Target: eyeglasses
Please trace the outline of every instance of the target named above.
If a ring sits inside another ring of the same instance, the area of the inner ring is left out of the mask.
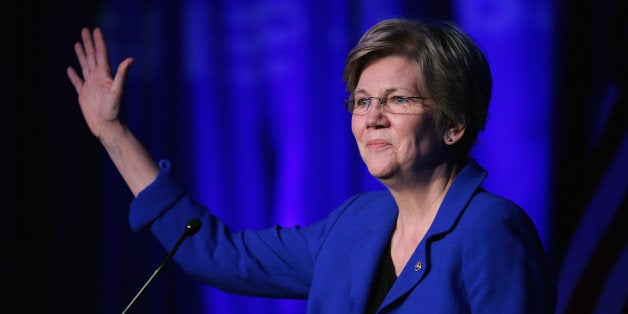
[[[355,115],[366,115],[372,103],[373,99],[377,100],[378,104],[382,106],[384,111],[395,114],[419,114],[423,112],[421,104],[423,103],[421,101],[429,98],[418,96],[392,96],[385,99],[378,97],[353,97],[343,100],[347,111]]]

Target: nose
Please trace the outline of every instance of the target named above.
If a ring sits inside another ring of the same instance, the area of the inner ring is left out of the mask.
[[[377,128],[380,127],[384,127],[387,123],[387,119],[385,113],[384,106],[384,102],[379,98],[375,98],[368,109],[365,116],[366,120],[366,127],[373,127]]]

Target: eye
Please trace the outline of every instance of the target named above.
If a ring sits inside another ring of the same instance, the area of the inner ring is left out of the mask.
[[[402,96],[393,96],[389,98],[389,103],[391,103],[395,105],[406,105],[408,102],[408,97]]]
[[[369,106],[370,104],[371,99],[367,97],[360,97],[362,98],[357,98],[355,101],[355,106],[359,108],[365,108]]]

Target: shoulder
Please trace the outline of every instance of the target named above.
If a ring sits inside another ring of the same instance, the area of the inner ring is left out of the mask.
[[[532,220],[523,208],[507,198],[480,189],[474,196],[460,218],[459,227],[463,230],[466,252],[475,252],[487,250],[492,252],[493,256],[501,256],[511,254],[517,251],[524,255],[530,254],[540,258],[545,254],[537,229]]]
[[[534,223],[523,208],[507,198],[479,189],[460,218],[462,251],[463,269],[465,286],[475,309],[503,309],[523,305],[530,308],[523,312],[546,313],[545,308],[551,308],[555,301],[554,276],[550,266],[542,243]],[[486,285],[494,288],[490,291],[485,289]]]
[[[468,206],[463,216],[479,225],[510,224],[520,225],[528,228],[532,227],[532,222],[529,216],[525,210],[517,204],[511,200],[502,196],[492,193],[480,188],[475,195],[471,198]]]

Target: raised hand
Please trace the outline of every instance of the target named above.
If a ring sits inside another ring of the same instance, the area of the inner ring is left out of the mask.
[[[71,67],[67,67],[67,74],[78,94],[78,101],[83,115],[93,135],[101,139],[109,131],[120,127],[124,123],[120,120],[121,100],[128,70],[134,59],[127,58],[121,62],[114,77],[112,77],[107,49],[103,35],[99,28],[95,28],[92,34],[86,27],[81,30],[82,42],[75,43],[74,47],[81,69],[82,77]]]
[[[91,131],[100,141],[107,151],[111,159],[134,195],[138,193],[153,181],[159,172],[159,168],[145,148],[125,125],[120,116],[122,94],[127,73],[133,59],[127,58],[121,62],[114,77],[112,77],[106,45],[101,30],[96,27],[92,33],[85,27],[81,33],[83,43],[77,42],[74,47],[81,67],[82,77],[70,66],[67,70],[67,74],[78,94],[78,101],[83,115]]]

